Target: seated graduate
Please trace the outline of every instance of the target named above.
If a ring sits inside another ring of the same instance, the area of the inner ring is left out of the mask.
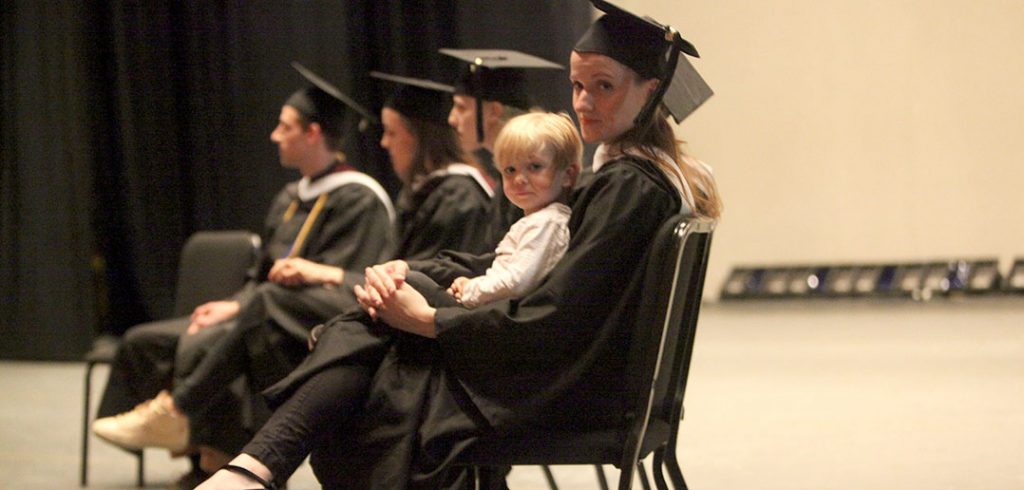
[[[391,199],[375,180],[351,166],[341,151],[349,129],[345,122],[346,114],[357,113],[362,117],[373,117],[351,100],[343,101],[331,95],[335,89],[296,62],[294,66],[308,85],[293,93],[282,105],[276,126],[269,138],[277,146],[281,165],[296,170],[303,178],[286,185],[274,198],[267,214],[261,242],[259,266],[245,286],[230,298],[210,298],[189,316],[135,326],[126,333],[116,354],[93,428],[97,435],[119,446],[133,450],[149,445],[149,441],[126,438],[122,427],[140,421],[149,400],[171,386],[173,370],[203,357],[216,340],[233,328],[241,313],[268,288],[277,288],[297,294],[291,279],[293,270],[302,270],[308,277],[304,285],[332,284],[333,278],[313,272],[341,267],[360,268],[388,259],[393,248],[392,224],[395,214]],[[185,333],[193,331],[185,362],[179,363],[174,356]],[[169,433],[166,446],[177,452],[185,449],[180,433]],[[115,417],[122,413],[135,414],[130,417]],[[139,412],[132,410],[142,404]]]
[[[142,447],[165,447],[176,450],[187,443],[197,447],[201,456],[200,465],[205,472],[215,471],[237,453],[270,414],[265,408],[243,420],[244,407],[227,395],[233,382],[244,373],[253,389],[262,390],[291,371],[305,357],[308,329],[352,307],[357,307],[349,282],[357,283],[362,274],[322,264],[313,269],[299,263],[287,275],[289,287],[262,287],[240,316],[240,326],[214,344],[195,368],[178,379],[173,391],[165,391],[138,410],[138,417],[121,417],[113,429],[100,428],[127,445]],[[382,111],[384,130],[381,144],[390,154],[394,169],[404,184],[398,207],[397,235],[401,238],[393,257],[405,259],[429,258],[442,248],[474,252],[482,250],[482,225],[487,220],[492,190],[477,167],[464,163],[453,130],[445,124],[450,104],[448,93],[419,87],[410,87],[397,91]],[[309,278],[329,277],[329,288],[307,288]],[[365,246],[377,246],[371,240]],[[379,248],[374,253],[388,253]]]
[[[435,488],[458,484],[461,469],[450,466],[452,459],[482,437],[538,428],[598,430],[623,428],[628,421],[631,395],[625,369],[633,331],[632,321],[640,304],[648,247],[662,222],[679,213],[717,218],[721,206],[713,177],[702,163],[685,155],[666,118],[683,119],[710,96],[710,91],[679,51],[696,56],[696,51],[673,31],[618,9],[610,9],[578,42],[569,60],[574,104],[584,141],[600,143],[595,159],[593,177],[573,193],[569,246],[564,255],[537,288],[518,299],[494,301],[469,310],[461,305],[435,307],[404,280],[411,270],[419,270],[441,285],[444,277],[479,274],[466,265],[462,270],[449,262],[443,266],[395,261],[368,269],[359,299],[378,319],[352,314],[334,319],[324,327],[311,354],[297,370],[265,393],[280,405],[272,419],[236,459],[199,488],[250,488],[257,483],[267,488],[294,469],[293,455],[309,451],[315,473],[325,488]]]

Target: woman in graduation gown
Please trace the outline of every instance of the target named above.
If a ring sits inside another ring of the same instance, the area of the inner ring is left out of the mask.
[[[403,279],[407,270],[420,270],[442,285],[457,275],[478,275],[488,256],[441,262],[393,262],[367,269],[365,289],[356,292],[368,314],[342,316],[325,325],[305,363],[266,393],[280,404],[273,418],[233,462],[200,488],[242,488],[255,482],[286,478],[309,449],[314,470],[325,488],[438,488],[460,481],[446,463],[481,436],[539,427],[594,429],[623,427],[627,398],[624,368],[630,344],[631,321],[639,303],[648,247],[661,223],[678,212],[717,217],[721,208],[714,181],[705,165],[683,154],[667,120],[666,109],[679,121],[711,94],[686,62],[686,81],[662,66],[665,54],[685,43],[665,42],[665,28],[617,10],[597,20],[575,47],[570,60],[574,105],[585,141],[602,143],[595,156],[593,176],[575,192],[569,225],[571,238],[566,255],[537,289],[518,300],[496,302],[475,308],[433,306]],[[661,106],[669,83],[682,84],[698,97]]]

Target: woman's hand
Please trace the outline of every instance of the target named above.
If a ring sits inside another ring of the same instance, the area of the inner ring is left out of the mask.
[[[408,262],[400,260],[395,260],[378,265],[366,268],[365,273],[365,281],[364,290],[372,300],[371,307],[385,300],[401,287],[409,270]]]
[[[288,287],[295,287],[307,285],[340,285],[344,276],[344,269],[314,262],[301,258],[277,259],[268,274],[268,279],[277,284]]]
[[[234,318],[238,313],[240,309],[240,304],[236,301],[213,301],[201,305],[194,310],[190,317],[191,322],[187,330],[187,334],[194,334],[204,329],[221,322]]]
[[[450,294],[457,300],[461,301],[462,297],[462,293],[466,284],[470,281],[470,278],[464,276],[460,276],[455,279],[450,286],[447,291]]]
[[[422,295],[408,284],[403,283],[384,298],[371,293],[369,289],[356,285],[354,291],[360,303],[373,318],[381,320],[394,328],[418,335],[431,338],[436,337],[436,328],[434,323],[436,310],[430,306]]]

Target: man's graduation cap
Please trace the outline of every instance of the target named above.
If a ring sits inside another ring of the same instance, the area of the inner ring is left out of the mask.
[[[454,87],[454,94],[475,97],[477,104],[477,131],[478,141],[484,141],[483,125],[482,100],[496,101],[506,105],[526,110],[530,109],[530,100],[527,94],[525,79],[527,69],[565,69],[562,65],[528,54],[512,50],[484,49],[445,49],[438,50],[443,54],[456,58],[464,62],[465,68],[459,76]]]
[[[369,74],[375,78],[392,82],[397,84],[397,88],[386,101],[384,105],[400,113],[406,117],[437,124],[446,125],[452,101],[451,94],[455,88],[451,86],[424,79],[406,77],[374,71]]]
[[[659,103],[663,103],[677,123],[682,121],[714,93],[681,52],[696,57],[700,57],[693,45],[687,41],[671,26],[663,25],[648,17],[641,17],[603,0],[591,0],[594,6],[606,14],[596,20],[575,46],[574,50],[578,52],[592,52],[607,56],[631,68],[645,79],[656,78],[660,80],[658,87],[634,121],[637,125],[651,117]]]
[[[379,120],[371,113],[337,88],[294,60],[290,65],[308,81],[310,85],[293,93],[285,103],[294,108],[310,121],[318,123],[330,133],[333,128],[340,137],[342,133],[341,126],[346,106],[359,114],[361,118],[359,126],[361,130],[365,128],[367,121],[375,123]]]

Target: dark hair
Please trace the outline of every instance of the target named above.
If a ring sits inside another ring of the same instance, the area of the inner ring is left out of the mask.
[[[408,182],[454,163],[467,162],[459,144],[457,134],[453,127],[419,119],[410,118],[398,112],[402,121],[408,129],[417,139],[417,151],[413,158],[410,170],[410,175],[398,177],[408,177]]]
[[[340,119],[336,120],[333,118],[313,118],[297,109],[299,116],[299,122],[303,130],[308,130],[311,123],[317,123],[320,127],[327,149],[342,156],[342,149],[343,136],[342,125]]]

